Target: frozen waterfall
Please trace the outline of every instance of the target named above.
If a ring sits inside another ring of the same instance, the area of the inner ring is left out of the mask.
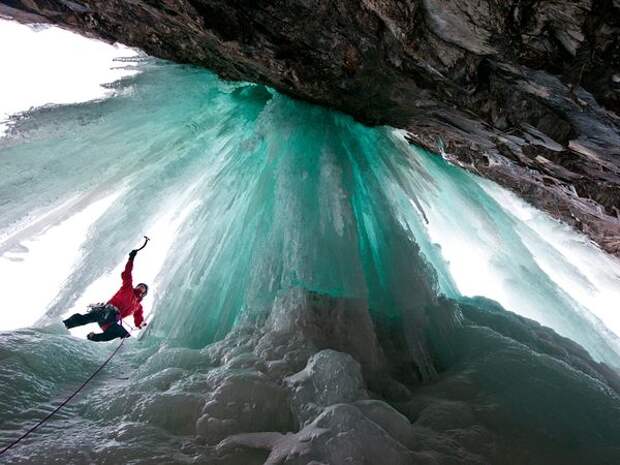
[[[129,49],[116,50],[119,78],[100,95],[28,104],[56,103],[11,117],[0,140],[0,296],[4,309],[0,337],[0,444],[8,441],[43,414],[106,357],[112,346],[83,341],[84,330],[68,334],[59,322],[65,316],[113,295],[128,251],[147,233],[154,241],[136,260],[135,278],[153,285],[146,303],[150,324],[142,339],[132,338],[111,368],[62,415],[6,456],[9,463],[216,463],[220,464],[400,463],[611,463],[620,457],[620,314],[620,263],[582,237],[494,184],[452,166],[440,157],[408,144],[400,130],[365,127],[345,115],[291,99],[259,84],[224,82],[208,71],[139,57]]]

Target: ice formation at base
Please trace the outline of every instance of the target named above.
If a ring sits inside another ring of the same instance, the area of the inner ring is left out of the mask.
[[[439,298],[425,316],[424,326],[438,375],[423,383],[416,374],[416,360],[407,350],[397,329],[372,321],[365,302],[356,299],[334,298],[295,288],[275,302],[267,317],[244,319],[222,340],[199,349],[157,344],[133,344],[93,388],[49,427],[16,450],[6,463],[93,463],[334,464],[432,464],[613,463],[619,456],[618,394],[620,378],[607,366],[594,362],[582,347],[525,318],[507,312],[494,303],[483,299],[464,299],[457,303]],[[106,354],[84,341],[22,329],[2,341],[3,359],[15,361],[2,369],[2,387],[9,385],[6,377],[10,372],[14,389],[3,402],[4,431],[40,417],[44,410],[27,408],[32,405],[45,405],[54,391],[82,381],[81,370],[90,371]],[[51,357],[56,361],[54,368],[41,361]]]

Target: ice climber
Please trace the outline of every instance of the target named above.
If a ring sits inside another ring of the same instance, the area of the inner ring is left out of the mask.
[[[143,316],[141,301],[148,292],[148,286],[142,282],[133,288],[132,277],[133,262],[138,252],[142,248],[133,250],[129,254],[129,258],[121,275],[122,281],[122,286],[107,303],[91,305],[88,313],[84,314],[77,313],[63,321],[67,329],[91,323],[99,323],[103,333],[88,333],[87,338],[92,341],[109,341],[116,338],[125,338],[130,336],[129,332],[121,325],[121,320],[132,314],[136,328],[142,328],[146,326]]]

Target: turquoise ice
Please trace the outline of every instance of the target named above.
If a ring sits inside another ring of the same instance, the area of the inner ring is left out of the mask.
[[[397,319],[439,292],[454,298],[461,294],[439,245],[432,236],[433,228],[451,232],[463,253],[481,247],[497,266],[492,277],[481,275],[479,279],[508,282],[510,310],[535,319],[586,346],[595,357],[618,365],[618,338],[590,311],[558,285],[540,266],[535,254],[542,248],[573,275],[573,283],[589,280],[539,235],[519,222],[475,177],[447,164],[439,157],[408,145],[399,134],[388,128],[367,128],[353,121],[350,117],[286,98],[260,85],[223,83],[209,72],[186,67],[152,63],[143,75],[118,83],[118,96],[101,102],[45,109],[15,124],[15,135],[2,140],[3,177],[0,181],[0,197],[3,207],[0,228],[8,231],[37,211],[49,209],[75,197],[84,201],[71,204],[71,213],[115,192],[118,197],[90,227],[79,259],[47,310],[45,321],[60,318],[90,284],[122,262],[124,253],[140,240],[142,232],[153,230],[157,247],[157,219],[166,214],[168,227],[177,226],[156,282],[153,332],[184,345],[200,347],[225,335],[242,312],[264,312],[276,295],[296,286],[336,297],[367,298],[373,311]],[[2,251],[17,246],[24,238],[19,235],[0,244]],[[479,272],[481,255],[470,255],[471,276]],[[425,263],[409,258],[420,248]],[[419,280],[427,271],[435,276]]]
[[[37,239],[80,214],[88,218],[79,252],[69,265],[56,264],[65,271],[56,290],[40,309],[25,308],[29,296],[11,304],[13,310],[38,314],[30,328],[0,333],[0,417],[3,442],[40,413],[27,407],[49,401],[79,382],[110,350],[64,334],[57,321],[91,299],[106,299],[117,284],[116,271],[145,232],[154,239],[136,261],[136,280],[151,279],[150,326],[141,341],[131,340],[123,359],[117,361],[113,373],[129,373],[130,381],[107,378],[66,414],[68,432],[53,428],[39,438],[61,460],[81,445],[58,439],[72,433],[86,442],[86,449],[101,447],[109,463],[133,456],[165,455],[166,446],[196,434],[209,444],[224,438],[210,432],[227,430],[229,424],[214,414],[215,405],[222,416],[229,399],[217,389],[223,385],[238,393],[249,383],[266,404],[272,393],[254,373],[236,386],[238,373],[254,363],[259,352],[239,358],[246,337],[277,352],[273,334],[286,333],[309,305],[367,308],[374,325],[386,333],[376,336],[389,355],[388,335],[399,333],[415,367],[416,382],[433,382],[448,365],[454,370],[466,364],[498,399],[518,411],[518,401],[488,370],[527,377],[528,369],[553,372],[551,393],[561,383],[575,382],[563,403],[586,398],[574,412],[600,407],[593,415],[608,422],[595,443],[607,445],[620,426],[613,420],[618,398],[596,377],[568,367],[570,360],[589,360],[587,354],[569,344],[552,357],[548,347],[564,347],[555,334],[531,327],[489,300],[469,298],[481,281],[484,296],[497,298],[511,311],[529,317],[582,345],[595,360],[620,367],[619,339],[604,319],[613,315],[592,296],[617,294],[618,263],[595,250],[587,257],[609,270],[612,278],[601,278],[594,269],[576,266],[567,251],[544,235],[544,227],[523,217],[523,205],[497,187],[448,164],[440,156],[409,145],[401,133],[390,128],[367,128],[348,116],[291,99],[259,84],[223,82],[206,70],[148,60],[141,74],[116,83],[116,96],[102,101],[40,109],[15,120],[6,138],[0,139],[0,264],[7,270],[25,260]],[[520,426],[543,432],[550,421],[536,406]],[[346,357],[319,352],[316,372],[348,364]],[[180,461],[212,456],[197,444],[186,446]],[[12,456],[13,463],[43,463],[43,455]],[[587,437],[587,430],[577,424],[560,437]],[[314,375],[315,365],[309,363],[308,374],[285,381],[292,385]],[[488,366],[469,361],[488,350]],[[104,445],[82,436],[89,427]],[[589,246],[573,233],[576,248]],[[457,273],[465,262],[470,277]],[[460,330],[463,319],[477,323]],[[133,442],[140,435],[149,437],[144,444]],[[279,427],[294,428],[284,417]]]

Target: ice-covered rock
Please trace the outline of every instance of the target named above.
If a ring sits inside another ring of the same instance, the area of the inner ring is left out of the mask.
[[[302,337],[316,349],[329,348],[351,354],[362,365],[363,369],[371,372],[381,369],[384,363],[383,354],[379,346],[373,322],[368,309],[368,303],[361,299],[337,298],[306,291],[298,287],[290,291],[275,300],[266,325],[266,338],[272,340],[278,337]],[[263,344],[259,344],[257,350],[261,350]]]
[[[317,353],[310,358],[305,369],[285,379],[285,381],[292,393],[292,406],[299,424],[304,424],[312,420],[326,407],[340,403],[349,403],[361,399],[366,399],[367,395],[360,365],[351,355],[327,349]]]
[[[239,432],[278,431],[288,431],[294,429],[287,393],[283,387],[276,384],[267,377],[259,372],[250,369],[240,370],[234,369],[222,374],[214,391],[207,395],[207,400],[196,423],[197,434],[209,444],[215,444],[228,436]]]
[[[217,447],[222,451],[236,447],[249,447],[269,450],[270,454],[265,464],[270,465],[280,464],[285,465],[305,465],[314,462],[329,464],[387,464],[402,465],[414,463],[427,464],[435,464],[430,456],[414,453],[395,440],[378,425],[369,419],[355,406],[348,404],[336,404],[326,409],[322,414],[296,434],[283,435],[274,433],[258,435],[237,435],[228,438]]]

